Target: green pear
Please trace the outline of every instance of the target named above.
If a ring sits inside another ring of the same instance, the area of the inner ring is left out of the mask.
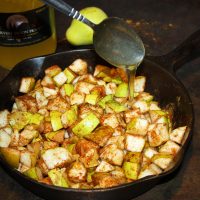
[[[93,29],[88,26],[74,19],[69,27],[66,32],[66,37],[70,44],[78,46],[79,45],[88,45],[93,43]],[[92,22],[96,24],[98,24],[108,17],[107,16],[105,12],[99,8],[95,7],[86,7],[80,11],[81,14]]]

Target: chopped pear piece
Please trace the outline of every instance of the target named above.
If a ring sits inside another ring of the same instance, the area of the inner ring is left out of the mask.
[[[149,168],[145,168],[141,170],[138,176],[138,180],[139,179],[149,176],[156,175],[156,172],[153,170]]]
[[[128,84],[124,82],[120,84],[119,85],[116,90],[115,92],[115,96],[118,97],[128,97]]]
[[[33,167],[24,172],[25,175],[33,179],[38,181],[43,179],[43,176],[41,171],[40,168],[36,167]]]
[[[151,159],[154,155],[158,153],[158,151],[156,149],[149,147],[145,149],[144,152],[144,156],[149,159]]]
[[[97,118],[95,114],[91,113],[87,115],[86,118],[83,119],[77,124],[72,128],[73,133],[77,135],[78,136],[82,137],[88,135],[89,133],[90,135],[92,131],[97,127],[100,122],[98,118]]]
[[[119,149],[118,148],[116,144],[110,144],[106,146],[102,149],[101,150],[100,158],[107,161],[109,163],[114,165],[121,166],[123,162],[124,155],[123,150]]]
[[[7,133],[1,129],[0,130],[0,147],[8,147],[11,141],[11,136]]]
[[[85,182],[86,180],[87,171],[83,164],[84,163],[79,162],[81,161],[77,161],[73,163],[72,164],[72,165],[69,170],[68,173],[68,178],[72,181],[76,183]]]
[[[64,89],[67,96],[69,96],[73,93],[74,89],[74,86],[71,84],[64,84]]]
[[[95,131],[90,134],[85,136],[85,138],[94,142],[97,144],[102,147],[106,144],[108,140],[112,135],[114,131],[114,129],[112,127],[108,126],[100,126],[100,127],[95,130]]]
[[[99,165],[97,167],[95,171],[98,172],[110,172],[114,170],[115,169],[114,166],[113,166],[107,162],[103,160],[104,161],[101,161]]]
[[[76,74],[68,68],[67,68],[62,72],[64,72],[67,78],[67,83],[71,83],[76,77]]]
[[[37,130],[29,130],[29,129],[25,127],[23,131],[20,133],[19,138],[19,145],[21,146],[25,146],[30,143],[33,139],[37,137],[39,133],[38,132]]]
[[[48,175],[51,180],[51,181],[53,184],[53,185],[67,188],[69,187],[68,183],[64,175],[65,170],[64,168],[62,169],[53,169],[48,172]]]
[[[150,110],[149,112],[152,123],[156,122],[160,117],[165,116],[166,116],[166,112],[164,112],[161,110]]]
[[[110,126],[115,129],[115,128],[119,126],[120,124],[116,115],[117,114],[110,113],[108,114],[103,115],[103,117],[101,119],[101,124],[105,126],[108,126],[106,125]]]
[[[150,129],[147,134],[149,143],[151,147],[156,147],[162,144],[168,140],[169,138],[168,126],[165,124],[153,124],[151,129],[151,126]]]
[[[46,98],[57,95],[58,93],[58,89],[57,88],[53,88],[43,87],[44,93],[44,95]]]
[[[142,153],[140,152],[127,152],[124,158],[125,161],[133,163],[140,163],[142,159]]]
[[[45,74],[49,76],[49,77],[53,77],[61,72],[62,70],[58,65],[54,65],[50,67],[49,67],[45,70]]]
[[[74,72],[79,75],[82,75],[87,74],[87,62],[83,61],[85,60],[80,59],[76,59],[69,67],[69,69],[70,69]]]
[[[169,153],[175,156],[177,154],[181,147],[179,145],[172,141],[169,140],[159,148],[159,152],[164,153]]]
[[[44,116],[40,115],[42,114],[36,113],[34,115],[33,113],[30,119],[29,124],[33,124],[40,125],[41,122],[44,118]]]
[[[149,105],[146,101],[142,100],[139,100],[135,102],[132,106],[132,107],[136,109],[139,108],[141,113],[145,113],[149,111]]]
[[[152,162],[157,165],[162,169],[164,169],[162,170],[166,169],[173,160],[173,158],[174,158],[172,154],[166,153],[157,153],[159,154],[155,154],[152,158]]]
[[[137,117],[135,118],[134,118],[128,123],[127,128],[127,132],[131,134],[136,134],[144,136],[148,133],[147,132],[149,124],[148,120],[141,118]]]
[[[126,178],[134,180],[137,180],[139,171],[140,170],[140,166],[139,163],[125,162],[123,163],[123,167],[122,167],[125,173]]]
[[[24,150],[23,152],[22,150],[20,157],[20,161],[21,163],[29,168],[34,167],[36,163],[37,159],[37,157],[35,153],[30,152],[26,150]]]
[[[136,78],[135,76],[134,85],[134,92],[143,92],[145,88],[146,78],[147,77],[141,76],[137,76]]]
[[[64,72],[60,72],[60,73],[53,77],[53,79],[58,87],[62,86],[67,80],[67,78]]]
[[[55,142],[62,143],[64,140],[65,130],[57,130],[59,131],[50,132],[45,134],[45,136],[46,138]]]
[[[170,139],[175,142],[179,144],[181,144],[183,138],[186,130],[188,128],[185,126],[181,126],[183,127],[179,127],[173,130],[170,134]]]
[[[95,167],[99,164],[98,159],[99,159],[99,155],[97,149],[98,151],[98,145],[90,141],[83,139],[82,139],[78,141],[76,145],[76,151],[80,156],[80,160],[84,165],[87,168]]]
[[[24,128],[29,122],[32,116],[32,114],[28,112],[16,111],[18,112],[14,112],[9,115],[9,122],[12,128],[18,130],[20,130]]]
[[[113,99],[113,95],[111,94],[109,95],[108,95],[102,98],[98,103],[102,108],[105,108],[107,102]]]
[[[97,101],[98,101],[99,95],[97,94],[87,94],[85,99],[85,103],[90,103],[88,104],[96,105]]]
[[[76,110],[77,106],[75,105],[70,108],[72,109],[67,110],[63,115],[62,113],[61,119],[62,123],[64,126],[65,127],[71,126],[74,122],[75,123],[78,117],[77,114],[77,108]]]
[[[50,112],[51,124],[54,132],[55,131],[62,129],[63,127],[61,120],[61,116],[62,114],[60,112],[56,111],[52,111]]]
[[[95,85],[87,82],[81,81],[79,81],[79,82],[75,84],[74,89],[76,91],[81,94],[90,94],[91,90],[95,87]]]
[[[73,92],[70,97],[70,103],[71,105],[75,105],[75,104],[79,105],[83,103],[84,103],[85,95],[86,94],[81,93],[83,94],[81,94],[77,92]]]
[[[20,151],[16,149],[12,148],[8,148],[7,147],[3,148],[0,148],[0,151],[2,156],[5,160],[11,167],[18,168],[20,159]]]
[[[128,108],[124,105],[117,102],[113,100],[109,101],[106,103],[106,107],[107,106],[112,109],[115,113],[119,113],[127,110]]]
[[[31,91],[33,88],[35,84],[35,80],[34,77],[23,77],[21,80],[19,91],[19,92],[23,93],[27,93]]]
[[[125,143],[125,149],[132,152],[142,152],[143,149],[145,145],[145,138],[139,135],[134,135],[126,134]]]
[[[49,169],[54,169],[56,167],[63,166],[63,165],[72,161],[72,157],[70,153],[65,148],[61,147],[57,147],[57,148],[46,150],[42,155],[42,157],[44,161],[48,168]]]
[[[4,111],[0,111],[0,128],[5,127],[8,123],[8,119],[9,111],[7,110],[2,110]]]

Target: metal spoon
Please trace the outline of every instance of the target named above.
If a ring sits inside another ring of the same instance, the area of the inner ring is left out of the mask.
[[[111,64],[117,67],[120,67],[125,69],[127,73],[129,82],[129,100],[133,99],[134,93],[134,82],[135,72],[137,68],[144,58],[145,52],[144,46],[142,41],[135,31],[124,21],[120,18],[112,17],[106,19],[97,25],[93,23],[86,18],[73,8],[64,1],[62,0],[41,0],[59,11],[67,15],[84,23],[89,26],[94,30],[93,41],[94,48],[98,55]]]

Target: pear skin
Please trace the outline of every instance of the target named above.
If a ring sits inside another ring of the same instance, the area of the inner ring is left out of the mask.
[[[79,21],[74,19],[69,27],[66,32],[66,37],[70,44],[77,46],[82,45],[88,45],[93,43],[93,29]],[[92,22],[96,24],[98,24],[108,17],[107,16],[105,12],[99,8],[95,7],[88,7],[81,10],[80,13]]]

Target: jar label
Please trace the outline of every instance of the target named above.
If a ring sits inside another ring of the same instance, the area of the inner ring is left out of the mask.
[[[0,13],[0,45],[3,46],[8,46],[12,47],[14,46],[16,47],[29,45],[37,43],[42,41],[48,38],[52,35],[52,32],[50,24],[50,14],[49,9],[45,4],[45,6],[29,11],[17,13]]]

